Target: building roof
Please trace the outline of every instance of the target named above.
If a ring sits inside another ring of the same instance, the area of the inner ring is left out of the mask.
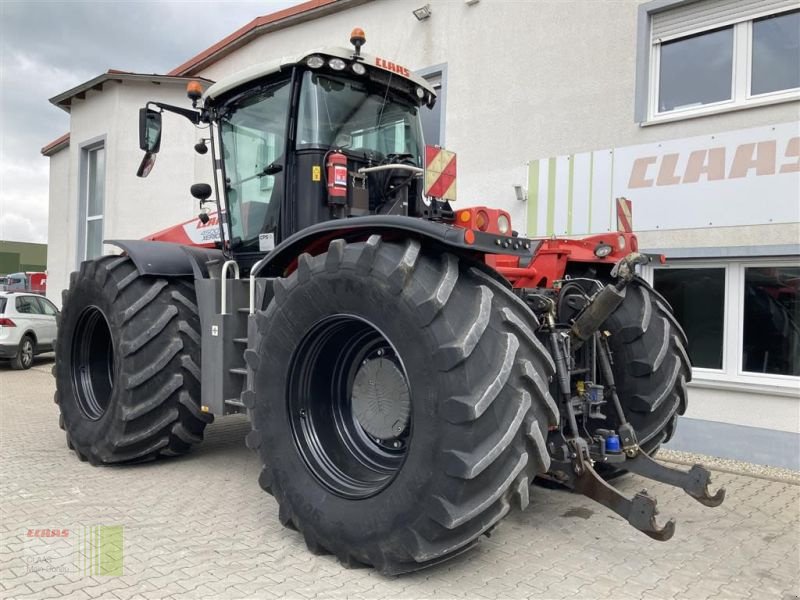
[[[104,84],[111,82],[134,81],[147,81],[157,83],[183,83],[193,80],[199,79],[209,84],[214,82],[203,78],[174,76],[170,75],[148,74],[135,73],[109,69],[108,71],[69,90],[50,98],[51,103],[69,113],[73,99],[84,99],[88,91],[93,90],[102,91]]]
[[[52,141],[43,147],[42,146],[41,153],[45,156],[50,156],[69,146],[70,135],[69,132],[64,134],[58,138]]]
[[[195,77],[184,77],[168,75],[146,74],[127,72],[109,68],[107,72],[53,97],[48,101],[69,113],[73,99],[84,99],[87,92],[91,90],[102,91],[104,85],[109,82],[136,81],[147,81],[157,83],[183,83],[194,80],[199,80],[212,85],[212,80]],[[65,134],[50,142],[41,149],[41,153],[46,156],[50,156],[69,146],[70,133]]]
[[[257,18],[197,55],[170,71],[168,75],[179,76],[186,76],[195,73],[220,59],[259,36],[304,22],[322,17],[326,15],[363,4],[372,0],[309,0],[300,4],[266,15]]]

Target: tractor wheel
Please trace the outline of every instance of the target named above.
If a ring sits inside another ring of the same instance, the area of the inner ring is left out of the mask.
[[[55,399],[61,411],[60,424],[66,430],[67,444],[81,459],[96,464],[139,462],[165,455],[183,454],[203,439],[203,430],[213,417],[200,411],[199,353],[200,347],[199,322],[193,283],[176,278],[169,279],[141,276],[129,257],[107,256],[81,264],[80,272],[71,274],[70,290],[65,291],[56,346],[56,363],[53,369],[57,388]]]
[[[312,553],[334,553],[346,566],[369,565],[388,575],[421,569],[468,549],[506,515],[513,504],[527,506],[530,480],[549,469],[549,457],[545,444],[548,428],[558,423],[558,410],[547,389],[554,369],[551,358],[535,336],[536,318],[504,285],[466,261],[448,253],[427,253],[416,240],[390,244],[374,234],[365,244],[333,240],[326,253],[318,256],[300,255],[297,268],[288,278],[274,280],[275,298],[257,316],[257,337],[245,355],[250,371],[250,387],[242,396],[253,427],[246,441],[262,458],[261,486],[278,500],[280,522],[301,532]]]
[[[640,447],[651,455],[674,434],[678,415],[685,413],[687,402],[687,383],[691,378],[691,365],[686,351],[687,339],[668,302],[643,280],[638,278],[628,286],[625,299],[602,327],[612,334],[609,339],[614,363],[613,369],[619,396],[627,417],[637,432]],[[609,426],[616,428],[617,422],[608,422]]]

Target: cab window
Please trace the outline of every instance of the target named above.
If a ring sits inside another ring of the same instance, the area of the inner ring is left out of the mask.
[[[289,79],[255,89],[242,98],[236,98],[229,106],[221,124],[223,155],[225,166],[227,199],[230,210],[232,238],[246,244],[257,239],[260,233],[269,233],[277,230],[282,189],[281,172],[284,166],[285,131],[291,91]]]

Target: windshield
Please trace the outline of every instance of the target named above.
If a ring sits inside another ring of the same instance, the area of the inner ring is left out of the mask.
[[[231,228],[231,236],[244,242],[259,239],[260,250],[270,249],[278,223],[282,189],[282,169],[284,165],[285,132],[290,96],[290,80],[286,80],[257,88],[243,98],[237,98],[221,120],[222,147],[225,166],[227,199]]]
[[[388,89],[381,86],[367,87],[367,83],[325,74],[306,72],[304,76],[299,108],[297,140],[297,147],[326,147],[335,146],[356,151],[368,151],[385,157],[390,154],[410,154],[417,164],[421,164],[422,140],[417,107],[399,98]]]

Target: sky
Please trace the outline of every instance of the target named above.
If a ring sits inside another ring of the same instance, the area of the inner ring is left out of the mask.
[[[69,130],[69,114],[49,103],[48,99],[111,69],[148,73],[166,73],[255,18],[301,2],[299,0],[221,1],[82,1],[0,0],[0,240],[47,242],[48,184],[49,162],[40,152],[42,147]]]

